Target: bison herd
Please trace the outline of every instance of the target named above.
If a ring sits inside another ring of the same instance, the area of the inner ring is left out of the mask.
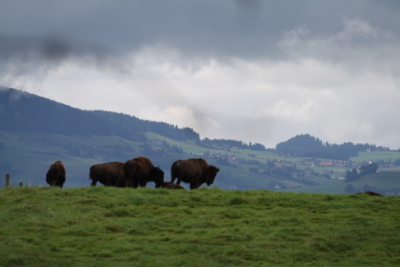
[[[91,186],[96,186],[97,181],[105,186],[126,187],[146,187],[147,182],[154,182],[156,188],[162,187],[170,189],[185,189],[179,183],[184,182],[190,184],[190,189],[194,189],[198,188],[205,183],[209,186],[213,183],[216,176],[220,168],[208,164],[206,160],[201,158],[195,158],[184,160],[179,160],[174,162],[171,167],[171,182],[164,182],[164,173],[159,167],[155,167],[149,159],[145,157],[138,157],[133,159],[129,160],[124,163],[120,162],[111,162],[93,165],[90,169],[89,176],[91,182]],[[58,186],[62,188],[65,181],[65,167],[60,160],[51,165],[46,175],[46,182],[51,186]],[[176,183],[173,182],[177,179]]]

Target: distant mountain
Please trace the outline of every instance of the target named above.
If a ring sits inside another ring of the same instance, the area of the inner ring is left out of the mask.
[[[148,132],[152,132],[178,140],[191,140],[200,141],[199,134],[188,128],[179,128],[173,125],[161,122],[156,122],[141,120],[133,116],[113,112],[101,111],[85,111],[62,104],[49,99],[15,89],[8,89],[4,90],[0,90],[0,130],[7,130],[56,133],[66,135],[78,134],[85,135],[89,135],[93,134],[106,136],[113,135],[119,136],[134,141],[145,141],[146,137],[143,133]]]

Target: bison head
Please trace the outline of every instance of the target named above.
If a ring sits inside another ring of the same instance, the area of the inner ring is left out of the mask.
[[[151,172],[151,175],[153,182],[154,180],[155,186],[157,188],[163,185],[164,183],[164,172],[158,167],[154,167]]]
[[[215,178],[217,174],[220,170],[220,169],[212,165],[209,165],[207,169],[206,176],[206,182],[208,186],[212,184],[213,184]]]

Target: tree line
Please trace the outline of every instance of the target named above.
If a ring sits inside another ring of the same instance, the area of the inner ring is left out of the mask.
[[[200,140],[196,143],[200,146],[202,146],[208,148],[220,149],[224,149],[230,152],[232,148],[244,149],[248,149],[258,151],[263,151],[267,150],[264,145],[263,145],[259,143],[255,143],[249,142],[248,144],[242,141],[235,140],[229,139],[213,139],[205,138],[202,140]]]
[[[331,144],[327,142],[324,142],[318,138],[315,137],[308,134],[298,135],[286,141],[277,144],[275,150],[278,153],[285,154],[289,154],[293,156],[306,157],[312,157],[336,160],[342,160],[349,161],[350,157],[358,156],[359,151],[366,151],[368,148],[372,151],[379,151],[390,150],[387,147],[377,146],[373,144],[354,144],[351,142],[347,142],[339,145],[337,144]]]
[[[365,175],[370,174],[376,173],[379,167],[376,163],[369,163],[371,164],[363,165],[359,168],[359,173],[356,168],[353,168],[351,171],[349,170],[346,171],[345,180],[346,184],[348,182],[354,181],[361,177]]]

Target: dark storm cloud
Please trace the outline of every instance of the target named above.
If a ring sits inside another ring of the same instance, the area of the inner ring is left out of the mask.
[[[42,55],[51,60],[64,58],[72,53],[90,53],[91,49],[87,49],[87,44],[94,44],[111,48],[121,52],[134,51],[144,46],[161,45],[171,47],[183,53],[188,57],[229,59],[230,58],[276,58],[280,56],[280,51],[276,45],[282,33],[305,24],[316,34],[334,32],[339,26],[337,22],[339,17],[358,17],[369,20],[372,24],[397,31],[400,26],[397,17],[399,9],[398,1],[370,1],[366,0],[344,1],[272,1],[245,0],[227,1],[162,1],[148,0],[146,1],[67,1],[63,2],[45,1],[8,1],[0,3],[0,30],[2,34],[0,49],[2,55],[20,51],[24,53],[31,51],[32,46],[25,43],[30,42],[41,45]],[[14,34],[28,39],[11,48],[7,44],[7,34]],[[99,50],[92,55],[101,57],[105,53],[110,53],[110,50]],[[52,40],[49,36],[58,36]]]
[[[37,76],[41,76],[46,75],[47,71],[58,67],[64,62],[70,60],[82,65],[86,65],[101,70],[112,70],[113,72],[124,73],[127,66],[131,64],[127,62],[125,55],[114,48],[107,47],[99,43],[92,42],[85,40],[79,40],[72,38],[57,36],[18,36],[0,33],[0,74],[12,77],[18,77],[26,75]]]

